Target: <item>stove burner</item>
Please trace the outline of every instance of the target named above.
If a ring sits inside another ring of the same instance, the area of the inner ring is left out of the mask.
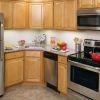
[[[87,57],[83,54],[85,54],[85,52],[80,52],[82,53],[76,53],[68,56],[68,59],[73,61],[78,62],[84,64],[89,65],[93,67],[100,67],[100,62],[92,60],[92,59]]]

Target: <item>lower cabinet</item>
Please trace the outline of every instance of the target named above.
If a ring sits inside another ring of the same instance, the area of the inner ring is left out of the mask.
[[[31,57],[27,57],[26,59],[25,57],[25,79],[26,81],[39,82],[41,81],[40,77],[41,75],[40,74],[41,70],[40,65],[40,58]]]
[[[67,94],[67,64],[64,62],[67,62],[67,60],[66,57],[60,56],[58,58],[58,89],[61,93],[66,94]],[[66,61],[65,61],[65,60],[66,60]]]
[[[5,63],[5,85],[6,87],[19,83],[23,81],[23,58],[16,58],[18,59],[14,59],[6,60]]]
[[[41,83],[43,80],[43,70],[42,72],[43,68],[42,64],[43,66],[42,61],[42,53],[39,51],[26,51],[25,54],[25,65],[24,76],[24,80],[27,82],[32,82]]]

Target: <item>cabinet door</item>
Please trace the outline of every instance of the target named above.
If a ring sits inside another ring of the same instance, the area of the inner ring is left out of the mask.
[[[70,30],[76,30],[77,28],[77,0],[66,0],[65,3],[65,20],[64,18],[65,22],[64,20],[65,25],[65,29]],[[69,9],[70,9],[70,10],[69,11]]]
[[[3,13],[4,15],[4,27],[8,29],[8,28],[12,28],[12,4],[13,3],[9,2],[0,1],[0,13]]]
[[[19,59],[15,59],[7,60],[5,62],[5,85],[6,87],[19,83],[23,81],[23,58],[17,58]]]
[[[43,18],[44,24],[44,28],[53,28],[53,3],[52,2],[50,3],[44,3],[43,8],[43,12],[44,20]]]
[[[100,0],[94,0],[95,6],[96,7],[100,7]]]
[[[61,93],[66,94],[67,92],[67,65],[66,64],[58,63],[58,89]]]
[[[93,8],[93,7],[94,3],[93,5],[93,0],[79,0],[79,8]]]
[[[13,2],[13,28],[26,28],[27,16],[27,3],[26,2],[22,2],[18,1],[20,2]]]
[[[59,29],[63,29],[64,27],[64,2],[62,1],[54,1],[54,28]]]
[[[29,2],[33,2],[37,3],[38,1],[38,3],[43,2],[49,2],[54,0],[25,0]]]
[[[32,28],[42,28],[43,24],[43,19],[42,15],[43,9],[43,4],[41,3],[29,3],[29,27]]]
[[[40,62],[40,58],[32,57],[26,57],[25,60],[25,81],[38,82],[42,81],[41,80],[41,69]]]

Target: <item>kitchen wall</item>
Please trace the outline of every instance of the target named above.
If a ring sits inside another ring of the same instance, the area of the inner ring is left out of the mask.
[[[8,43],[15,45],[18,45],[18,41],[23,39],[26,40],[26,43],[32,43],[32,42],[36,36],[36,35],[40,35],[38,33],[38,31],[28,30],[16,30],[18,31],[14,30],[5,30],[4,33],[4,42],[5,44]]]
[[[32,43],[32,42],[36,36],[37,35],[43,34],[45,33],[47,37],[47,44],[49,44],[50,38],[51,36],[55,36],[57,41],[60,40],[64,41],[68,43],[68,48],[73,49],[74,49],[74,40],[73,42],[74,37],[78,37],[82,39],[83,41],[85,38],[92,39],[96,39],[100,40],[100,31],[84,31],[78,32],[64,31],[50,30],[43,30],[45,31],[41,30],[36,31],[32,30],[16,30],[18,31],[14,30],[5,30],[4,33],[4,39],[5,43],[11,43],[17,45],[17,42],[21,39],[25,39],[26,41],[26,43]]]

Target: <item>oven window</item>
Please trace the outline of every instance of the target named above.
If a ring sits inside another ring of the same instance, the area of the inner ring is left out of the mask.
[[[78,26],[82,26],[93,27],[100,27],[100,15],[81,15],[83,16],[78,16],[78,21],[77,19],[78,23],[77,21]]]
[[[71,73],[70,77],[71,81],[78,84],[86,87],[95,91],[99,91],[99,74],[91,71],[80,68],[79,67],[71,66]]]

